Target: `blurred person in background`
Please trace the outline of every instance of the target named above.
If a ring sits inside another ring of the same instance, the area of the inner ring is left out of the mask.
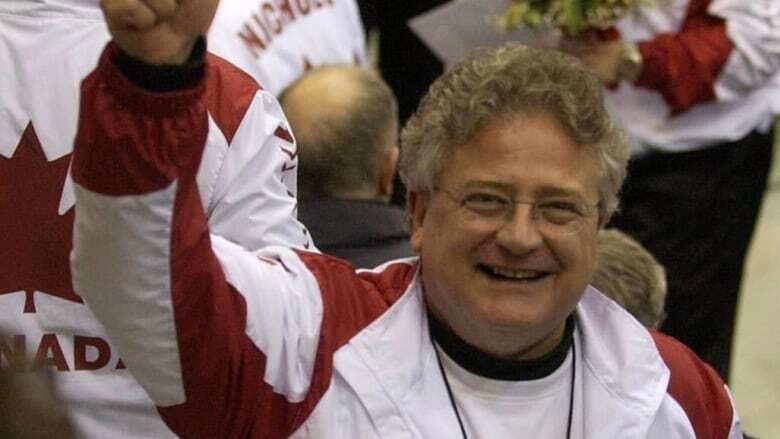
[[[657,329],[663,321],[665,315],[664,308],[666,293],[666,281],[665,270],[650,253],[631,237],[616,229],[604,229],[599,231],[597,250],[596,268],[591,284],[601,292],[622,306],[646,327]]]
[[[208,50],[225,58],[255,78],[265,90],[277,96],[292,82],[309,70],[322,65],[335,64],[367,65],[366,36],[362,25],[360,11],[356,0],[302,0],[290,1],[268,0],[249,1],[245,0],[221,0],[209,34]]]
[[[400,125],[404,124],[412,114],[430,85],[444,70],[443,64],[411,30],[408,25],[408,20],[417,15],[433,9],[447,2],[447,0],[419,0],[402,4],[380,0],[358,0],[364,25],[367,31],[376,35],[377,59],[377,66],[382,76],[393,91],[398,100],[398,110]],[[394,180],[394,187],[391,203],[400,206],[405,206],[405,189],[399,177]]]
[[[780,0],[673,0],[666,2],[649,2],[617,23],[617,33],[609,38],[583,38],[565,41],[561,49],[580,58],[607,86],[607,104],[620,127],[630,134],[632,157],[622,195],[622,209],[610,223],[636,239],[666,267],[668,286],[665,321],[660,329],[684,342],[728,380],[735,320],[744,263],[766,188],[773,150],[773,120],[780,112]]]
[[[364,68],[347,66],[327,66],[310,71],[295,82],[280,96],[280,103],[292,127],[299,153],[299,172],[298,176],[299,220],[306,225],[319,250],[350,261],[358,268],[370,268],[389,260],[413,255],[405,225],[405,211],[389,203],[399,154],[397,103],[392,91],[377,73]]]
[[[28,373],[30,369],[49,368],[65,402],[69,404],[76,430],[86,438],[151,438],[173,437],[149,398],[127,370],[120,353],[72,285],[69,263],[74,215],[74,193],[69,171],[79,109],[79,84],[94,66],[110,36],[97,0],[0,0],[0,226],[5,240],[0,251],[0,324],[9,331],[0,341],[0,367],[12,373]],[[205,153],[197,173],[202,203],[213,232],[252,249],[273,243],[312,247],[306,230],[295,220],[297,151],[277,103],[261,87],[276,93],[312,66],[327,63],[362,63],[365,58],[363,36],[356,3],[352,0],[276,2],[270,1],[223,0],[209,36],[209,49],[243,67],[250,76],[217,59],[210,66],[205,104],[209,123]],[[126,23],[140,26],[153,18],[145,9],[124,18]],[[151,87],[188,82],[188,72],[182,71]],[[122,58],[139,77],[149,73],[127,58]],[[275,209],[276,215],[257,214],[257,209]]]
[[[7,370],[0,370],[0,436],[4,439],[77,439],[76,434],[69,416],[69,406],[62,401],[55,387],[51,371],[41,370],[24,373],[17,373]]]
[[[591,284],[602,293],[622,306],[647,328],[658,329],[662,324],[666,314],[664,308],[667,290],[665,269],[640,243],[618,229],[601,229],[599,233],[598,240],[596,268]],[[756,438],[745,434],[744,439]]]

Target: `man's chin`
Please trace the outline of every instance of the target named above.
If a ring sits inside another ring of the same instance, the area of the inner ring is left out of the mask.
[[[481,338],[497,346],[501,345],[506,346],[506,352],[514,352],[523,347],[527,347],[545,339],[558,329],[564,326],[568,314],[559,317],[550,315],[546,313],[529,313],[527,309],[511,312],[511,307],[505,307],[498,310],[477,313],[471,321],[472,331]]]

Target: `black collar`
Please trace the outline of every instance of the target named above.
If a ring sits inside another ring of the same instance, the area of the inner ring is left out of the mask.
[[[484,352],[468,344],[447,328],[428,311],[429,326],[433,338],[452,360],[465,369],[472,373],[486,378],[507,381],[520,381],[541,379],[549,375],[559,368],[564,361],[572,344],[575,323],[572,315],[567,318],[563,338],[556,348],[542,357],[532,360],[511,360],[500,358]]]

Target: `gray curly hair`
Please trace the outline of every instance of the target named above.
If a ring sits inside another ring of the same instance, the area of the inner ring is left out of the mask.
[[[434,180],[442,165],[455,148],[468,142],[486,123],[519,114],[541,111],[557,119],[575,143],[589,149],[599,161],[601,172],[599,211],[609,218],[618,208],[618,193],[625,177],[629,152],[624,136],[613,124],[603,104],[602,84],[573,57],[554,51],[530,48],[516,43],[511,43],[497,48],[480,49],[456,64],[435,81],[402,131],[399,171],[403,182],[409,191],[428,192],[433,190]]]

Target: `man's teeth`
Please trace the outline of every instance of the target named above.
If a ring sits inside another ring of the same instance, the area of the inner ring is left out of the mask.
[[[501,268],[491,267],[491,271],[495,274],[499,276],[515,279],[529,279],[539,277],[542,273],[537,271],[525,270],[516,270]]]

